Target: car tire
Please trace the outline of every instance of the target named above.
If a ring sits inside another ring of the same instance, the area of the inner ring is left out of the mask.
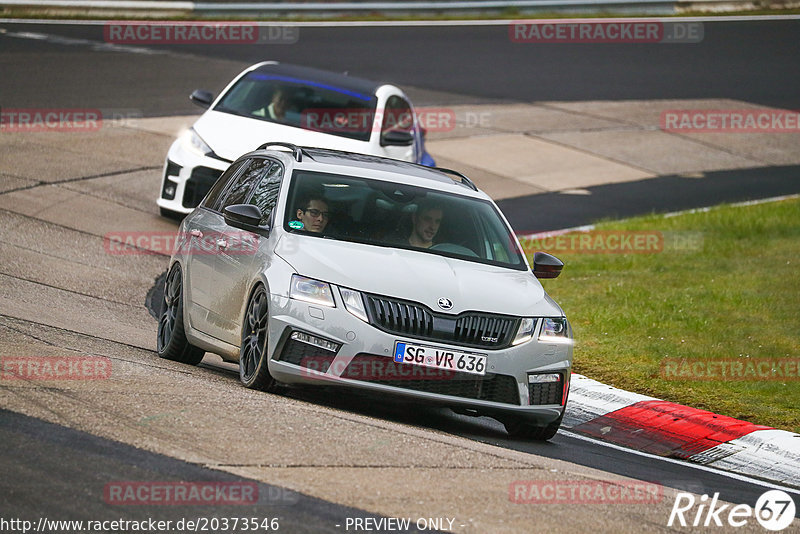
[[[196,366],[202,361],[205,351],[190,344],[185,335],[183,307],[183,296],[182,292],[183,284],[181,267],[176,262],[166,278],[162,310],[158,325],[157,346],[158,355],[162,358]]]
[[[239,367],[240,373],[240,380],[245,387],[264,391],[274,391],[277,383],[268,371],[268,325],[269,319],[267,290],[260,283],[253,292],[248,303],[242,326]]]
[[[509,436],[513,438],[535,441],[545,441],[549,440],[555,436],[561,424],[565,412],[562,412],[558,419],[544,426],[535,425],[518,418],[503,420],[503,424]]]

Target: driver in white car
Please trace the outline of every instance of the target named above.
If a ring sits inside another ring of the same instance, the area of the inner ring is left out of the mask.
[[[291,100],[289,92],[286,88],[278,87],[273,93],[271,101],[269,105],[253,111],[253,115],[260,117],[264,117],[276,122],[292,124],[300,124],[300,113],[291,109]]]

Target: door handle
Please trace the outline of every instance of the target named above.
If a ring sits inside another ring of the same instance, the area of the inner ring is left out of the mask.
[[[197,230],[191,230],[189,233],[190,236],[198,238],[202,238],[203,237],[203,233],[201,231]]]
[[[216,244],[218,248],[223,250],[227,249],[227,247],[228,245],[226,240],[222,239],[218,239],[216,242]]]

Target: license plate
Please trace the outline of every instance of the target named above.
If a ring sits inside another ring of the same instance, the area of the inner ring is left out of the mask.
[[[480,375],[485,375],[486,369],[486,355],[467,353],[452,350],[397,341],[395,345],[394,362],[425,366],[434,368]]]

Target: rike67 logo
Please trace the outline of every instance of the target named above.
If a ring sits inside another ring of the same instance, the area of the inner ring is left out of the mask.
[[[691,493],[678,493],[668,521],[667,526],[694,527],[743,527],[753,518],[766,530],[777,532],[785,529],[792,524],[796,511],[795,503],[791,496],[782,490],[770,490],[761,495],[753,507],[746,504],[731,505],[719,503],[719,493],[714,493],[709,502],[709,496],[704,494],[698,499]]]

